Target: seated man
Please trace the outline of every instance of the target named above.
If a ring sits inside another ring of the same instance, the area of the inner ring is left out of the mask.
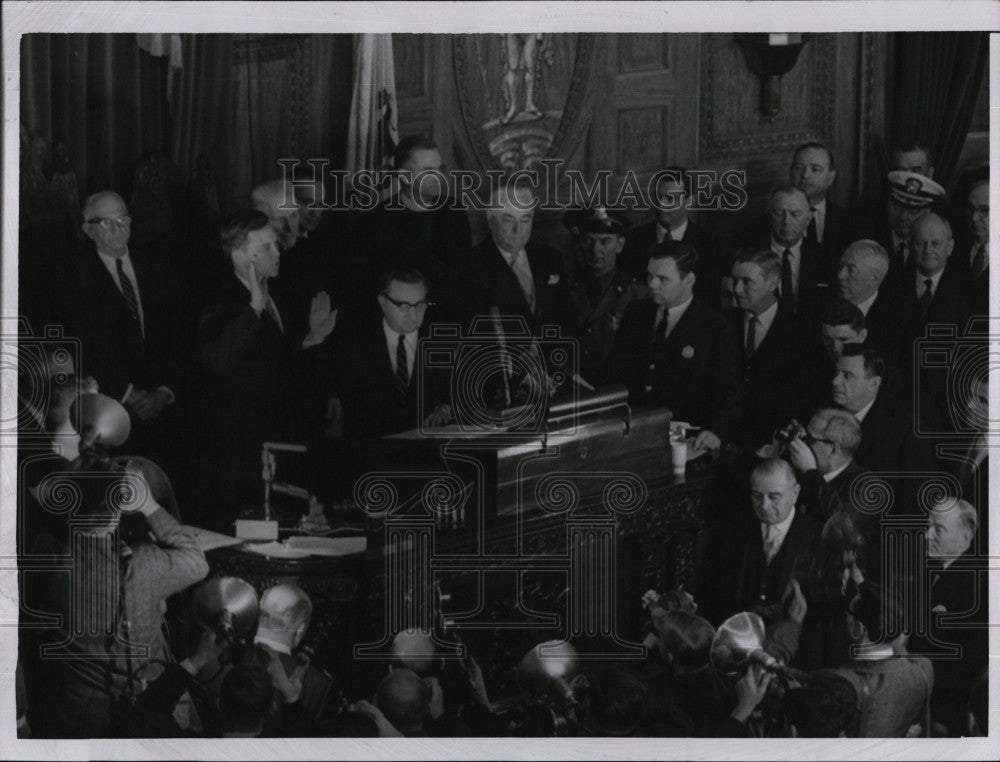
[[[738,350],[732,330],[715,310],[701,303],[693,294],[698,254],[684,242],[666,241],[649,249],[647,279],[653,299],[633,302],[626,311],[609,362],[612,378],[628,385],[631,404],[667,407],[675,419],[702,428],[695,441],[695,448],[719,449],[722,439],[731,440],[736,432],[740,401]]]
[[[715,621],[721,621],[736,612],[751,610],[758,611],[767,623],[779,620],[782,599],[790,581],[795,576],[804,577],[817,548],[821,526],[819,520],[797,508],[800,488],[792,468],[785,460],[767,459],[757,464],[750,476],[751,516],[744,516],[739,527],[729,529],[728,537],[720,538],[718,551],[710,557],[727,560],[707,570],[712,582],[706,585],[706,608],[710,608]],[[708,591],[713,593],[710,606]]]
[[[333,396],[339,399],[343,409],[343,434],[352,440],[369,439],[418,428],[422,420],[428,425],[442,425],[450,418],[450,406],[443,401],[444,392],[435,387],[431,375],[425,375],[423,387],[419,379],[418,342],[427,332],[425,318],[430,307],[427,284],[422,273],[415,270],[398,270],[387,274],[377,298],[382,313],[379,320],[367,320],[354,336],[339,336],[324,352],[332,382]]]
[[[927,549],[931,574],[930,589],[931,626],[929,630],[929,643],[913,643],[910,649],[932,657],[935,679],[931,703],[932,718],[937,726],[936,733],[954,736],[965,735],[966,709],[976,674],[988,664],[988,602],[987,575],[967,566],[976,555],[973,543],[977,526],[977,513],[973,506],[963,500],[945,498],[937,502],[928,514]],[[946,645],[957,645],[960,649],[959,659],[933,655]],[[951,626],[944,621],[949,615],[962,617]]]
[[[255,738],[263,735],[265,721],[273,705],[275,690],[272,684],[272,679],[265,668],[255,663],[243,663],[233,667],[222,681],[219,696],[219,713],[222,737],[229,738]]]
[[[379,684],[376,695],[375,705],[394,728],[405,737],[426,736],[425,723],[432,714],[432,687],[429,681],[421,678],[410,669],[393,669]]]

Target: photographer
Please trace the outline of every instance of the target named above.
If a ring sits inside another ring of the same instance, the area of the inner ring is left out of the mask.
[[[117,720],[142,691],[147,681],[158,678],[169,658],[162,618],[166,598],[207,576],[209,566],[194,539],[150,495],[144,480],[130,463],[123,469],[105,456],[89,453],[75,463],[76,471],[66,475],[68,484],[75,485],[80,500],[69,521],[71,532],[71,572],[52,581],[41,596],[48,599],[42,610],[59,613],[59,624],[42,631],[37,673],[32,679],[35,696],[29,696],[29,721],[37,737],[101,737],[127,730]],[[130,547],[119,538],[118,527],[122,512],[140,512],[155,540]],[[65,555],[66,546],[50,537],[47,550],[41,537],[36,551]],[[59,713],[47,711],[54,704],[60,707]]]

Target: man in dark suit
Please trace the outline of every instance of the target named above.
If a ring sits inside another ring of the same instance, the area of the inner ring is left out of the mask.
[[[869,239],[852,242],[840,257],[837,278],[838,293],[839,297],[856,306],[862,314],[867,336],[856,343],[866,342],[877,349],[886,357],[898,362],[903,350],[904,339],[900,332],[899,317],[894,304],[891,288],[881,289],[889,270],[889,256],[881,244]]]
[[[740,408],[739,352],[734,333],[719,313],[699,301],[693,294],[698,254],[691,245],[682,242],[665,241],[650,248],[647,277],[652,299],[633,302],[626,311],[608,364],[615,379],[628,384],[631,404],[669,407],[675,419],[703,428],[695,441],[695,448],[718,449],[722,440],[730,440],[736,435]]]
[[[975,315],[988,315],[989,282],[989,176],[974,182],[967,197],[966,212],[967,231],[960,241],[956,241],[956,250],[952,264],[959,269],[965,271],[972,285],[971,313]]]
[[[941,726],[939,733],[953,736],[966,735],[967,709],[973,681],[988,659],[988,575],[975,569],[972,562],[976,555],[974,542],[977,532],[977,510],[968,502],[954,498],[945,498],[938,501],[928,513],[927,550],[930,573],[929,607],[931,611],[930,643],[914,644],[929,649],[918,653],[933,653],[936,649],[932,644],[953,644],[961,647],[960,658],[932,658],[935,676],[931,707],[933,721]],[[960,621],[946,622],[942,619],[949,616],[960,617]]]
[[[949,264],[954,247],[950,225],[943,218],[931,213],[920,218],[911,227],[910,244],[913,252],[911,266],[904,269],[903,277],[897,282],[894,294],[895,310],[906,348],[899,363],[909,377],[916,372],[915,341],[927,335],[928,327],[937,324],[953,326],[960,332],[964,330],[971,308],[971,286],[968,274]],[[946,378],[925,375],[921,377],[919,406],[920,429],[924,431],[943,431],[951,428]]]
[[[832,381],[832,397],[835,404],[853,415],[861,423],[862,441],[855,455],[856,462],[873,470],[895,471],[906,465],[907,444],[910,428],[908,411],[901,398],[900,390],[886,390],[882,388],[886,372],[885,363],[879,352],[854,344],[845,346],[836,364],[836,374]]]
[[[648,298],[649,291],[645,284],[639,284],[619,266],[618,260],[624,246],[628,222],[624,214],[606,211],[601,206],[593,209],[578,209],[567,211],[563,220],[573,235],[575,253],[578,259],[570,292],[576,311],[576,319],[580,326],[580,368],[582,377],[594,386],[606,383],[608,376],[607,361],[627,307],[636,299]]]
[[[726,554],[713,557],[731,559],[725,566],[726,572],[720,573],[715,614],[721,619],[739,611],[755,610],[765,618],[765,623],[781,620],[781,600],[792,578],[804,579],[817,548],[821,527],[820,521],[797,507],[800,491],[793,469],[785,460],[768,458],[755,466],[750,475],[750,501],[753,510],[732,533]]]
[[[815,242],[825,261],[836,262],[853,236],[853,228],[847,210],[828,199],[828,192],[837,177],[833,153],[827,146],[814,142],[800,145],[794,153],[789,172],[789,182],[807,195],[812,217],[806,230],[805,239]]]
[[[894,281],[902,276],[903,270],[911,258],[908,244],[911,227],[915,221],[932,210],[932,203],[945,197],[945,189],[928,177],[915,172],[895,170],[888,173],[889,192],[885,208],[885,214],[867,222],[866,227],[868,231],[866,237],[875,240],[883,246],[890,258],[890,278]]]
[[[268,281],[278,274],[280,257],[276,234],[266,215],[256,210],[240,210],[231,214],[222,225],[221,244],[232,264],[233,273],[201,316],[199,339],[204,376],[203,417],[206,422],[201,461],[204,465],[203,525],[225,530],[239,513],[260,505],[262,490],[260,462],[262,444],[267,441],[290,441],[299,435],[303,399],[301,381],[303,366],[315,361],[315,350],[334,329],[337,313],[330,309],[328,294],[320,293],[312,301],[306,338],[289,336],[282,307],[269,290]]]
[[[450,416],[450,407],[440,399],[436,387],[418,384],[418,342],[425,334],[425,317],[429,308],[427,284],[422,274],[414,270],[400,270],[389,273],[377,299],[382,315],[382,320],[371,321],[351,336],[342,336],[330,347],[329,355],[335,364],[335,390],[343,408],[343,434],[349,440],[368,439],[417,428],[423,420],[428,425],[445,424]]]
[[[825,408],[818,411],[810,421],[805,434],[789,442],[789,460],[799,474],[803,510],[824,522],[836,513],[847,513],[857,527],[870,539],[878,526],[871,526],[872,517],[854,509],[850,496],[853,480],[868,469],[854,462],[854,455],[862,442],[862,429],[856,418],[846,411],[834,408]]]
[[[774,432],[783,427],[793,418],[803,419],[810,411],[810,397],[808,390],[815,386],[816,381],[804,379],[803,374],[818,373],[818,368],[802,361],[803,349],[808,343],[790,317],[779,310],[776,293],[781,276],[781,258],[768,249],[744,250],[737,257],[733,267],[734,291],[738,308],[727,313],[728,322],[742,345],[742,374],[741,421],[737,441],[744,446],[754,449],[771,440]]]
[[[699,262],[696,277],[694,293],[704,304],[713,305],[718,304],[719,283],[723,273],[723,253],[720,243],[711,230],[690,220],[689,215],[693,192],[691,175],[683,167],[671,166],[657,173],[655,197],[650,200],[655,219],[628,232],[622,256],[622,268],[629,275],[641,283],[646,277],[647,252],[652,245],[668,239],[689,243],[697,250]]]
[[[460,319],[463,301],[452,302],[451,296],[461,288],[455,282],[457,271],[463,268],[472,242],[468,216],[448,194],[444,160],[437,144],[424,137],[411,135],[402,139],[393,154],[393,168],[399,172],[397,184],[389,196],[357,217],[356,247],[354,268],[356,283],[356,302],[344,311],[358,315],[361,326],[369,318],[379,316],[370,296],[381,288],[387,273],[394,269],[418,269],[423,275],[438,304],[437,312],[447,321]]]
[[[491,234],[473,249],[463,273],[473,302],[471,315],[467,309],[466,318],[487,315],[495,310],[502,316],[520,316],[535,333],[543,324],[556,324],[562,327],[564,335],[576,335],[575,312],[563,274],[564,270],[560,253],[553,248],[530,241],[536,200],[526,187],[503,187],[494,197],[485,215]]]

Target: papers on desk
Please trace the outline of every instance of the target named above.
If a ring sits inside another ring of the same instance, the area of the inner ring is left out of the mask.
[[[501,427],[476,429],[458,424],[449,424],[441,427],[426,427],[388,435],[384,438],[388,439],[405,440],[409,441],[413,440],[436,439],[440,438],[447,439],[458,439],[481,438],[492,433],[507,432],[507,427]]]
[[[300,536],[289,538],[283,542],[247,543],[244,550],[271,558],[284,559],[300,559],[312,556],[327,557],[336,557],[365,552],[367,548],[367,540],[366,536],[354,537],[333,537]]]
[[[219,548],[232,546],[242,544],[244,540],[205,529],[184,524],[183,528],[193,536],[199,549],[204,553]]]

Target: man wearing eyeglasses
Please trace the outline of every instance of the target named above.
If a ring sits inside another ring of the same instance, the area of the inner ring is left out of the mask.
[[[429,302],[426,279],[420,271],[403,268],[387,275],[377,299],[382,319],[371,321],[333,345],[328,356],[333,366],[334,388],[343,410],[343,434],[350,439],[366,439],[418,428],[422,418],[428,426],[444,425],[450,417],[450,407],[442,402],[434,384],[420,383],[418,360],[418,341],[425,333],[425,319],[433,303]]]

